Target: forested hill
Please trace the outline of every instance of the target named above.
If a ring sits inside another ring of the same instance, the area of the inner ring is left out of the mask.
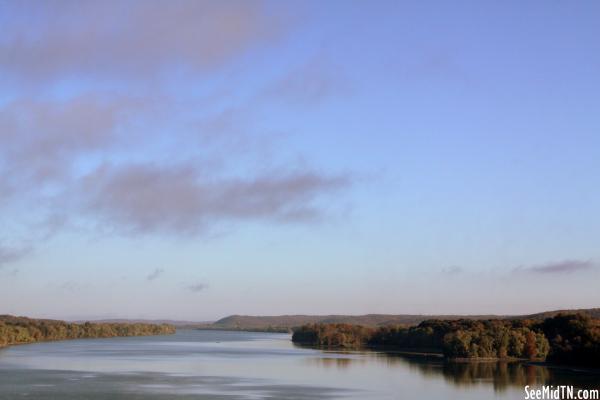
[[[540,320],[554,317],[560,314],[582,314],[587,315],[595,319],[600,319],[600,308],[591,308],[589,309],[560,310],[550,311],[544,312],[528,315],[509,317],[507,318],[526,319],[531,319]]]
[[[52,340],[91,338],[102,338],[122,336],[136,336],[174,334],[176,329],[171,325],[165,324],[119,323],[69,323],[64,321],[43,319],[32,319],[24,317],[18,317],[7,315],[0,315],[0,347],[15,344],[21,344]]]
[[[353,316],[349,315],[323,315],[319,316],[309,315],[254,316],[234,315],[223,318],[206,327],[216,329],[265,330],[286,330],[303,325],[316,323],[323,324],[345,324],[360,325],[368,327],[375,327],[395,325],[416,325],[424,321],[433,319],[440,320],[459,320],[463,319],[476,320],[503,319],[518,319],[541,320],[554,316],[560,313],[582,313],[594,318],[600,318],[600,307],[591,309],[569,310],[558,310],[526,315],[507,315],[503,316],[493,315],[433,315],[403,314],[399,315],[389,314],[373,314]]]
[[[576,314],[560,314],[544,319],[446,320],[427,320],[415,326],[400,326],[370,327],[346,324],[309,324],[295,329],[292,338],[295,343],[331,347],[359,348],[371,346],[423,352],[438,352],[451,359],[505,359],[512,358],[538,360],[546,359],[553,363],[586,366],[596,368],[600,368],[600,319],[593,318],[583,312]]]

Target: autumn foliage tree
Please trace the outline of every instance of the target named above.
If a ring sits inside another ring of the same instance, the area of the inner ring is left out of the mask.
[[[175,332],[175,328],[171,325],[163,324],[119,323],[93,323],[87,322],[82,324],[53,320],[41,320],[3,315],[0,319],[0,347],[13,344],[23,344],[41,341],[88,338],[103,338],[121,336],[137,336],[171,334]]]
[[[428,320],[414,326],[385,326],[377,328],[368,328],[356,325],[342,324],[311,324],[295,329],[293,336],[293,342],[333,347],[359,347],[364,346],[391,347],[440,352],[449,358],[495,358],[502,359],[511,358],[543,360],[548,356],[549,360],[555,362],[598,366],[600,362],[600,321],[581,314],[560,314],[542,321],[497,319],[483,320]]]
[[[540,328],[548,339],[550,343],[550,351],[548,359],[553,362],[600,367],[600,320],[592,318],[583,314],[560,314],[552,318],[548,318],[541,324]]]

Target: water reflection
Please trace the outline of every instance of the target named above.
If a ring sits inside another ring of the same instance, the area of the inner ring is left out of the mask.
[[[447,382],[455,386],[466,388],[474,386],[492,386],[495,392],[503,392],[510,388],[522,389],[527,385],[534,387],[544,385],[572,385],[578,388],[588,388],[596,387],[600,378],[597,373],[591,371],[571,369],[555,368],[518,361],[509,362],[497,361],[454,362],[446,361],[439,355],[418,355],[406,353],[366,351],[341,351],[339,352],[327,352],[326,356],[310,360],[311,364],[327,368],[347,369],[352,365],[358,365],[375,361],[391,368],[408,368],[412,371],[416,371],[426,378],[437,379],[441,377]]]
[[[316,358],[311,358],[307,360],[307,363],[313,365],[326,368],[346,369],[353,365],[364,364],[369,361],[363,358],[354,359],[347,357],[318,357]]]
[[[492,385],[495,391],[503,391],[510,387],[522,388],[527,385],[531,386],[550,385],[573,385],[577,387],[588,388],[596,386],[599,378],[597,374],[590,371],[554,368],[517,361],[513,362],[451,362],[420,357],[389,353],[378,353],[376,357],[385,360],[386,364],[402,363],[428,377],[436,378],[442,375],[446,381],[457,386]]]
[[[446,381],[458,386],[487,385],[492,385],[495,392],[501,392],[511,387],[523,388],[527,385],[533,386],[542,385],[550,382],[550,372],[547,368],[538,366],[528,365],[516,362],[511,363],[503,362],[473,362],[465,363],[443,362],[438,365],[419,363],[413,361],[412,366],[417,369],[426,376],[436,377],[441,374]]]

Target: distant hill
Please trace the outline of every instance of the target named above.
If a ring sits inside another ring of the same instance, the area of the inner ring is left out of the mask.
[[[320,316],[310,315],[253,316],[239,315],[228,316],[206,326],[211,329],[256,330],[286,330],[306,324],[313,323],[344,323],[374,327],[390,325],[416,325],[425,320],[434,319],[452,320],[465,319],[479,320],[486,319],[543,319],[555,316],[560,313],[582,313],[587,314],[594,318],[600,318],[600,307],[591,309],[567,310],[558,310],[525,315],[437,315],[403,314],[399,315],[387,314],[350,315],[324,315]]]
[[[560,310],[550,311],[537,313],[528,315],[518,316],[511,317],[511,318],[524,319],[542,319],[551,318],[561,313],[580,313],[588,315],[593,318],[600,319],[600,308],[593,308],[589,309],[582,309]]]

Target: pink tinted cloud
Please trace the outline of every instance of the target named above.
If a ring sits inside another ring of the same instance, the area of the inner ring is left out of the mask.
[[[526,267],[520,267],[514,270],[517,272],[526,272],[542,274],[566,274],[593,269],[596,265],[590,260],[579,260],[572,259],[555,262],[552,262],[544,264]]]
[[[186,286],[186,289],[193,293],[199,293],[207,289],[208,289],[209,285],[205,283],[199,282],[201,283],[197,283]]]
[[[197,234],[213,223],[224,220],[238,221],[251,219],[270,220],[282,222],[314,220],[320,216],[320,210],[314,203],[318,197],[347,186],[350,182],[347,177],[337,176],[331,177],[305,171],[287,174],[275,173],[244,179],[212,179],[202,174],[192,163],[175,166],[160,166],[156,164],[138,164],[116,167],[104,166],[85,178],[81,191],[85,196],[85,209],[112,226],[134,233],[158,233]]]
[[[305,105],[311,105],[337,95],[347,93],[349,88],[348,82],[344,77],[344,73],[342,68],[322,58],[315,58],[299,67],[291,70],[278,81],[269,86],[264,94],[268,97],[272,97],[278,100],[284,100],[291,103]]]
[[[15,16],[3,28],[4,38],[0,43],[0,64],[5,72],[31,80],[55,79],[68,75],[111,75],[131,78],[159,74],[167,67],[174,66],[199,71],[217,66],[259,45],[279,40],[284,26],[282,17],[266,12],[262,1],[239,1],[213,2],[189,0],[175,0],[167,2],[158,0],[130,1],[51,1],[45,2],[23,1],[0,5],[0,11]],[[33,24],[18,23],[23,16],[29,17]]]
[[[19,260],[24,257],[28,255],[32,250],[31,248],[27,247],[18,247],[20,248],[9,246],[0,242],[0,268],[4,267],[3,266]]]
[[[16,100],[0,108],[0,139],[3,144],[0,155],[5,161],[5,166],[11,174],[31,177],[38,181],[59,177],[65,173],[72,159],[80,155],[110,146],[115,140],[115,131],[118,125],[126,121],[129,113],[141,108],[134,100],[117,96],[107,100],[95,95],[85,94],[63,101],[47,101],[31,99]]]

